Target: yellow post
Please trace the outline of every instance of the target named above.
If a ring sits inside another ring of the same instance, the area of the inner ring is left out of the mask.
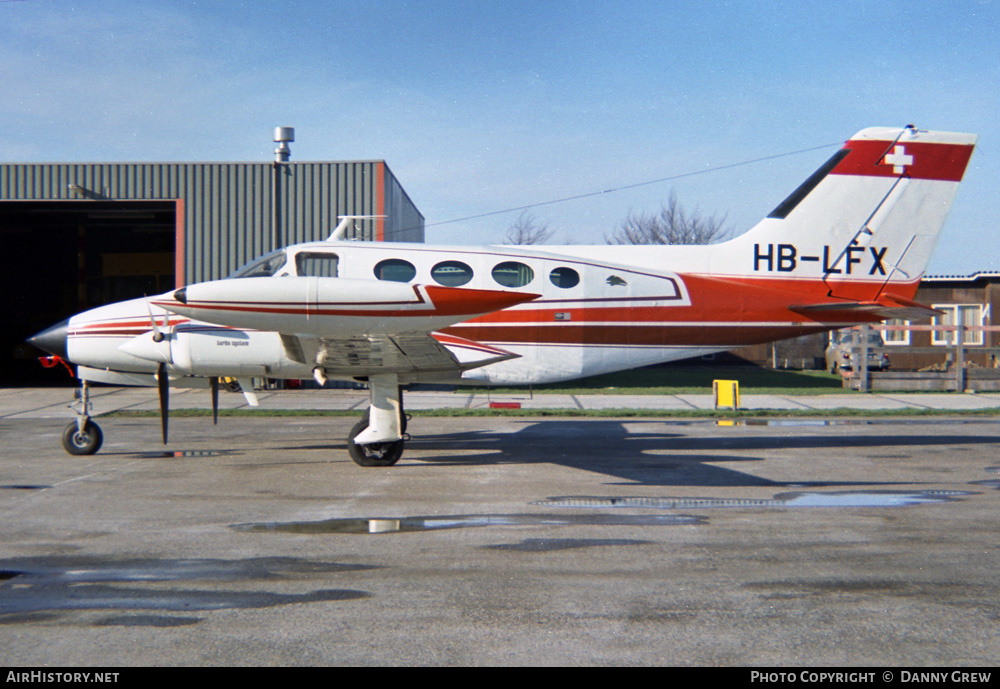
[[[739,385],[738,381],[732,380],[713,380],[713,390],[715,402],[715,409],[724,408],[730,408],[734,410],[739,410]]]

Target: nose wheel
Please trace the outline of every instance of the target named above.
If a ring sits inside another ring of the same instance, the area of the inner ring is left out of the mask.
[[[69,424],[64,431],[62,437],[62,443],[65,450],[72,455],[89,455],[97,453],[103,443],[103,434],[99,426],[91,420],[90,414],[91,406],[87,381],[82,381],[76,402],[68,406],[77,413],[77,419]]]
[[[72,455],[89,455],[97,453],[103,443],[103,433],[97,424],[87,419],[80,428],[77,421],[71,422],[66,428],[62,437],[62,443],[65,450]]]

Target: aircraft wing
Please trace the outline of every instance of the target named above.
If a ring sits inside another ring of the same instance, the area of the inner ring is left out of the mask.
[[[358,335],[341,338],[300,335],[282,335],[281,339],[287,356],[294,361],[321,367],[327,375],[359,377],[394,372],[402,375],[459,372],[520,356],[502,349],[465,339],[438,333],[412,333]]]
[[[230,327],[272,331],[284,334],[307,334],[322,338],[343,339],[351,336],[384,335],[399,335],[434,332],[450,325],[538,298],[538,294],[519,292],[412,284],[362,279],[298,277],[230,279],[193,284],[157,298],[152,303],[171,312],[199,321]]]
[[[459,372],[519,356],[501,349],[437,332],[450,325],[538,298],[538,294],[519,292],[417,285],[381,281],[334,278],[286,277],[224,280],[191,285],[157,299],[153,304],[188,318],[232,328],[249,328],[279,333],[286,357],[314,369],[315,374],[358,377],[390,373],[409,375]]]

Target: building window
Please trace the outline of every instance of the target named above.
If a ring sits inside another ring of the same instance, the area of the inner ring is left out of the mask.
[[[933,325],[940,326],[952,326],[961,325],[967,327],[984,326],[989,316],[989,307],[978,304],[935,304],[932,308],[945,312],[933,318]],[[982,330],[964,330],[961,344],[969,346],[981,346],[984,342],[984,334]],[[955,345],[955,331],[936,331],[932,331],[932,345]]]
[[[910,320],[898,319],[890,319],[884,322],[884,325],[893,327],[882,330],[882,334],[885,345],[890,346],[909,346],[911,343],[911,334],[908,328],[911,324]]]
[[[378,263],[374,268],[374,273],[378,280],[401,282],[406,283],[411,281],[416,276],[416,269],[412,263],[402,259],[386,259]]]
[[[431,277],[439,284],[444,286],[455,287],[464,285],[471,281],[473,277],[473,273],[472,268],[463,262],[455,261],[445,261],[435,265],[431,271]]]
[[[513,288],[522,287],[528,284],[533,280],[534,276],[533,270],[528,266],[519,262],[510,261],[497,264],[492,271],[493,279],[500,285]]]

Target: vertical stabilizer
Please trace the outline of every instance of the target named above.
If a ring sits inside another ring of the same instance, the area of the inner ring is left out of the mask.
[[[910,126],[903,128],[868,128],[857,133],[830,159],[752,230],[722,246],[724,263],[713,261],[713,270],[721,274],[822,279],[833,296],[874,299],[889,286],[900,295],[912,291],[923,274],[972,153],[976,135],[919,130]]]

